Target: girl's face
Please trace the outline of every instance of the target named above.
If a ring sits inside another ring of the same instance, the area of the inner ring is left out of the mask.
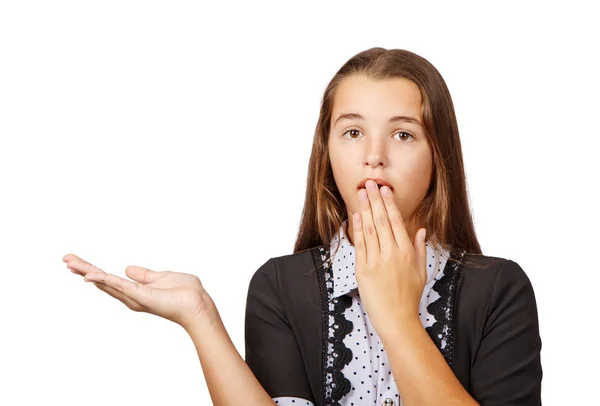
[[[413,214],[425,196],[430,184],[432,173],[432,152],[422,127],[421,106],[422,101],[419,89],[414,82],[404,78],[397,78],[375,81],[366,76],[357,75],[346,78],[339,84],[333,105],[328,148],[334,179],[347,208],[348,218],[347,236],[353,244],[353,213],[359,212],[358,191],[364,187],[364,178],[382,178],[390,185],[395,202],[405,222],[410,238],[414,238],[415,233],[422,225],[414,224]]]

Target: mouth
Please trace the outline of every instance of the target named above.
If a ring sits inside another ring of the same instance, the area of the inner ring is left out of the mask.
[[[379,189],[383,186],[388,186],[392,191],[394,190],[392,186],[385,180],[380,178],[366,178],[361,181],[357,187],[357,190],[361,189],[366,187],[366,181],[370,179],[375,181]]]

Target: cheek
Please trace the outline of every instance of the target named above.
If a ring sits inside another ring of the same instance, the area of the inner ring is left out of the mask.
[[[359,211],[358,195],[358,191],[356,187],[356,183],[358,178],[355,173],[355,169],[351,164],[352,161],[348,159],[342,159],[338,161],[332,160],[331,164],[334,180],[345,205],[347,210],[349,210],[353,213]]]
[[[423,165],[419,166],[414,166],[405,172],[403,178],[399,183],[397,190],[396,189],[397,194],[396,198],[400,200],[404,204],[407,209],[417,206],[423,199],[429,187],[431,179],[431,168],[427,165]]]
[[[348,197],[349,191],[351,191],[352,185],[350,184],[352,177],[350,174],[350,168],[348,164],[348,161],[343,159],[337,160],[330,155],[331,167],[335,183],[340,193],[346,204],[348,203]]]
[[[418,166],[414,165],[406,174],[406,183],[410,185],[415,190],[427,189],[431,178],[431,168],[427,165],[422,165]]]

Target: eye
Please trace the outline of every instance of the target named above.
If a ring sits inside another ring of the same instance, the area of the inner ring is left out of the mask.
[[[360,132],[360,130],[353,128],[352,128],[348,130],[343,133],[342,136],[343,136],[348,133],[352,131],[356,132]],[[351,136],[350,138],[352,139],[356,139],[355,138]]]
[[[411,134],[405,131],[400,131],[394,134],[404,134],[409,137],[413,138],[415,137]],[[402,139],[404,139],[403,137]]]
[[[415,137],[411,134],[405,131],[399,131],[394,134],[394,135],[399,134],[403,134],[405,135],[404,138],[400,138],[403,140],[408,140],[409,138],[413,138]],[[349,129],[342,134],[342,136],[344,136],[349,133],[353,131],[354,132],[359,132],[361,131],[355,128],[350,128],[352,129]],[[350,138],[352,139],[356,139],[356,138],[351,136]]]

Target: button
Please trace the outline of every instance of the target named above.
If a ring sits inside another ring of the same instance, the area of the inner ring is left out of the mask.
[[[382,403],[383,406],[394,406],[394,400],[390,398],[386,398]]]

